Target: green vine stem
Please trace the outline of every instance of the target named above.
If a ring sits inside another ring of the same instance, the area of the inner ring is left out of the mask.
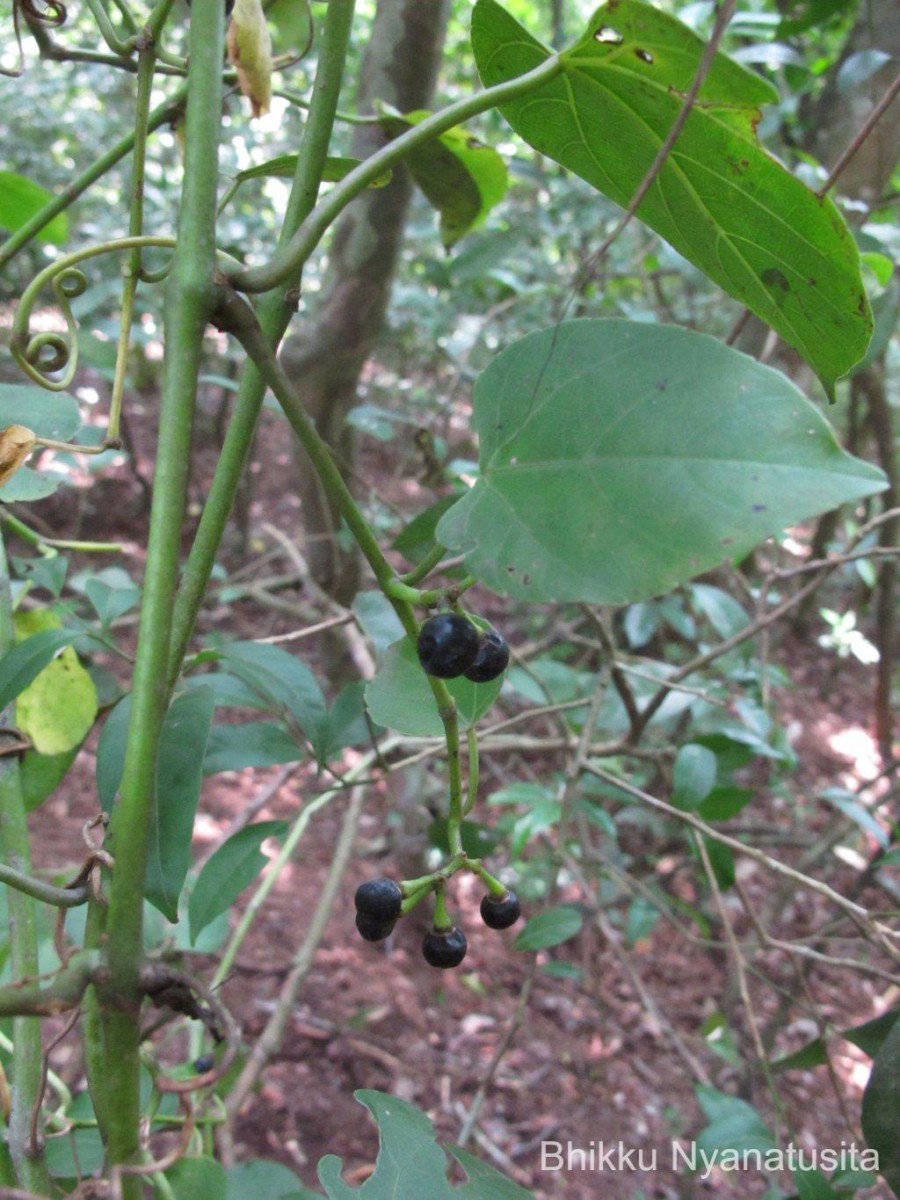
[[[6,862],[0,865],[0,882],[21,893],[50,905],[61,908],[74,908],[86,903],[90,894],[89,885],[83,884],[69,888],[53,886],[35,878],[23,870],[13,867]]]
[[[176,600],[166,688],[174,687],[215,561],[241,475],[251,447],[267,384],[252,360],[245,365],[228,428],[195,538],[191,547]],[[354,8],[352,0],[330,5],[324,18],[318,64],[311,101],[279,243],[286,243],[315,205],[327,158],[350,37]],[[302,263],[286,289],[278,289],[261,299],[258,316],[259,327],[268,347],[278,346],[295,311],[300,288]]]
[[[468,771],[467,797],[462,813],[463,817],[472,811],[477,801],[479,782],[479,756],[477,734],[474,724],[467,727]]]
[[[446,552],[446,548],[438,542],[427,555],[409,572],[400,577],[400,582],[411,587],[415,586],[428,576],[442,561]]]
[[[130,131],[58,193],[29,220],[0,246],[0,271],[55,217],[68,208],[94,183],[109,171],[133,150],[136,138],[136,131]],[[166,124],[174,121],[183,106],[187,91],[186,85],[182,85],[172,97],[153,109],[147,120],[147,130],[151,132]]]
[[[70,550],[87,553],[96,552],[111,552],[120,553],[124,551],[124,547],[116,543],[108,543],[46,538],[36,532],[6,509],[0,506],[0,520],[5,524],[24,541],[46,557],[53,557],[61,550]]]
[[[431,607],[448,599],[454,606],[461,595],[477,582],[474,576],[469,575],[457,582],[440,588],[421,590],[411,586],[404,580],[393,578],[384,586],[385,594],[391,599],[422,607]]]
[[[167,286],[165,334],[166,358],[159,423],[160,428],[128,739],[120,796],[110,824],[110,841],[116,864],[111,880],[106,928],[109,979],[97,987],[107,1051],[108,1153],[112,1166],[139,1162],[139,1060],[144,883],[155,794],[156,760],[167,698],[165,683],[190,454],[195,396],[205,327],[215,306],[215,220],[221,111],[221,67],[224,39],[224,6],[216,3],[196,4],[190,26],[190,73],[187,102],[185,175],[174,262]],[[139,1200],[143,1189],[138,1175],[122,1173],[122,1200]]]
[[[49,1188],[49,1178],[41,1145],[34,1143],[31,1131],[31,1114],[42,1086],[41,1023],[32,1016],[16,1016],[13,1023],[12,1100],[7,1137],[10,1154],[20,1183],[28,1190],[43,1193]],[[30,844],[18,759],[14,756],[0,757],[0,857],[18,884],[31,877]],[[22,888],[12,887],[7,895],[10,967],[14,979],[23,980],[37,976],[39,970],[37,916],[34,896]],[[0,656],[6,654],[14,644],[13,611],[5,546],[0,539]],[[7,708],[0,716],[0,723],[10,724],[11,712]]]
[[[0,988],[0,1019],[24,1013],[32,1014],[27,1019],[37,1026],[38,1022],[34,1018],[42,1016],[56,1016],[77,1006],[90,982],[103,972],[102,957],[98,951],[78,952],[43,986],[34,972],[31,978]],[[14,1057],[18,1039],[14,1030],[13,1051]],[[49,1195],[49,1180],[46,1188]],[[40,1058],[37,1065],[40,1071]]]
[[[366,159],[333,188],[286,244],[278,248],[270,262],[256,267],[243,269],[230,274],[231,284],[240,291],[251,293],[267,291],[281,283],[295,271],[298,265],[306,261],[345,206],[388,169],[400,163],[410,151],[471,118],[518,97],[551,80],[563,71],[563,63],[558,55],[553,55],[537,67],[517,78],[484,90],[476,95],[456,102],[427,118]]]
[[[434,890],[435,901],[433,919],[433,925],[436,930],[448,930],[452,928],[454,923],[447,909],[446,905],[443,882],[439,881]]]
[[[148,123],[155,64],[153,40],[148,33],[139,39],[136,112],[135,117],[135,143],[133,157],[129,219],[129,237],[140,237],[143,231],[144,195]],[[134,246],[130,253],[123,274],[120,327],[105,444],[119,445],[121,416],[131,338],[131,329],[136,291],[142,272],[142,251],[140,246]]]

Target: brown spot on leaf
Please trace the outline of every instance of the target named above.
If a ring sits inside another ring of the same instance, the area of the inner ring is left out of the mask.
[[[774,289],[776,288],[786,293],[790,291],[790,285],[788,279],[780,269],[774,267],[770,267],[763,271],[760,276],[761,281],[767,288]]]

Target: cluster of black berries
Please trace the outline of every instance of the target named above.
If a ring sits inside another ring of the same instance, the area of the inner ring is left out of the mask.
[[[401,913],[402,891],[397,883],[387,878],[379,878],[360,884],[355,894],[356,920],[357,928],[363,938],[370,941],[383,940],[390,935]],[[432,966],[443,969],[455,968],[461,964],[467,952],[467,940],[464,933],[456,925],[448,928],[434,928],[425,935],[422,945],[423,958]],[[482,899],[480,909],[482,919],[488,927],[500,930],[508,928],[517,921],[521,913],[520,903],[515,893],[508,890],[498,897],[488,892]]]
[[[468,618],[460,614],[446,612],[433,616],[423,623],[417,641],[418,658],[426,674],[445,679],[455,678],[461,675],[476,683],[486,683],[498,677],[509,664],[509,648],[504,638],[494,630],[479,631]]]

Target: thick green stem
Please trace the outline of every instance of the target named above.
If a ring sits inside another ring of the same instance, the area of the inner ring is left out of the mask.
[[[9,1150],[21,1185],[29,1191],[42,1192],[50,1186],[41,1144],[33,1142],[31,1131],[31,1113],[41,1088],[41,1026],[38,1018],[17,1016],[13,1021],[12,1099],[7,1138]],[[30,844],[17,757],[5,756],[0,759],[0,854],[6,867],[23,877],[31,876]],[[38,945],[36,908],[33,896],[17,888],[9,888],[7,897],[11,973],[15,980],[25,980],[38,974]],[[0,539],[0,657],[14,644],[11,594],[5,547]],[[9,710],[0,713],[0,723],[6,726],[13,724]]]
[[[535,69],[513,80],[495,86],[451,105],[421,122],[364,161],[332,189],[287,244],[279,248],[268,264],[235,272],[230,275],[231,282],[239,291],[250,292],[268,291],[290,276],[299,263],[305,262],[345,206],[387,170],[401,162],[412,150],[476,115],[516,98],[555,78],[563,69],[562,60],[554,54]]]
[[[215,305],[215,222],[221,107],[221,65],[224,37],[224,5],[197,3],[192,14],[186,131],[185,176],[174,263],[166,295],[166,364],[160,414],[160,429],[128,742],[120,798],[112,816],[110,839],[116,863],[111,882],[107,932],[109,979],[98,991],[106,1032],[109,1113],[108,1152],[112,1165],[137,1161],[139,1150],[139,1083],[140,993],[138,983],[143,941],[142,915],[149,834],[155,802],[156,757],[167,698],[165,685],[190,451],[196,383],[200,365],[204,330]],[[122,1200],[137,1200],[143,1190],[138,1176],[122,1177]]]
[[[93,975],[103,969],[100,952],[79,952],[44,985],[37,981],[12,984],[0,989],[0,1019],[23,1013],[33,1013],[35,1017],[19,1018],[38,1028],[39,1022],[35,1016],[54,1016],[75,1008],[81,999]],[[19,1038],[14,1029],[13,1042],[13,1059],[15,1064]],[[31,1107],[26,1110],[26,1130],[30,1123]],[[16,1081],[13,1100],[14,1116],[18,1085]],[[11,1137],[11,1147],[16,1157],[16,1147]],[[40,1080],[40,1070],[36,1079]]]
[[[222,449],[195,539],[192,545],[176,601],[167,680],[170,690],[177,678],[230,513],[239,480],[249,453],[267,384],[252,361],[246,364]],[[325,165],[342,81],[354,9],[353,0],[341,0],[328,6],[323,27],[318,67],[309,112],[279,244],[286,243],[314,207]],[[262,334],[270,346],[277,347],[290,321],[299,294],[301,263],[287,286],[271,293],[261,301],[258,318]]]

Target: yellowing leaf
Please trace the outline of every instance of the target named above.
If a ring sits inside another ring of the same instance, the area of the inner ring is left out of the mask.
[[[243,94],[250,100],[253,116],[258,117],[268,112],[271,98],[272,48],[270,34],[260,0],[236,0],[227,35],[227,46],[229,59],[237,72],[239,85]]]
[[[35,435],[33,431],[22,425],[14,424],[0,430],[0,486],[6,483],[11,476],[19,469],[32,450],[35,444]]]
[[[29,737],[36,751],[45,755],[61,754],[80,745],[94,721],[98,706],[96,689],[92,679],[80,662],[73,648],[67,645],[16,698],[16,723],[19,729]],[[19,641],[45,630],[58,628],[62,625],[56,614],[45,608],[16,614],[15,620],[16,636]]]

